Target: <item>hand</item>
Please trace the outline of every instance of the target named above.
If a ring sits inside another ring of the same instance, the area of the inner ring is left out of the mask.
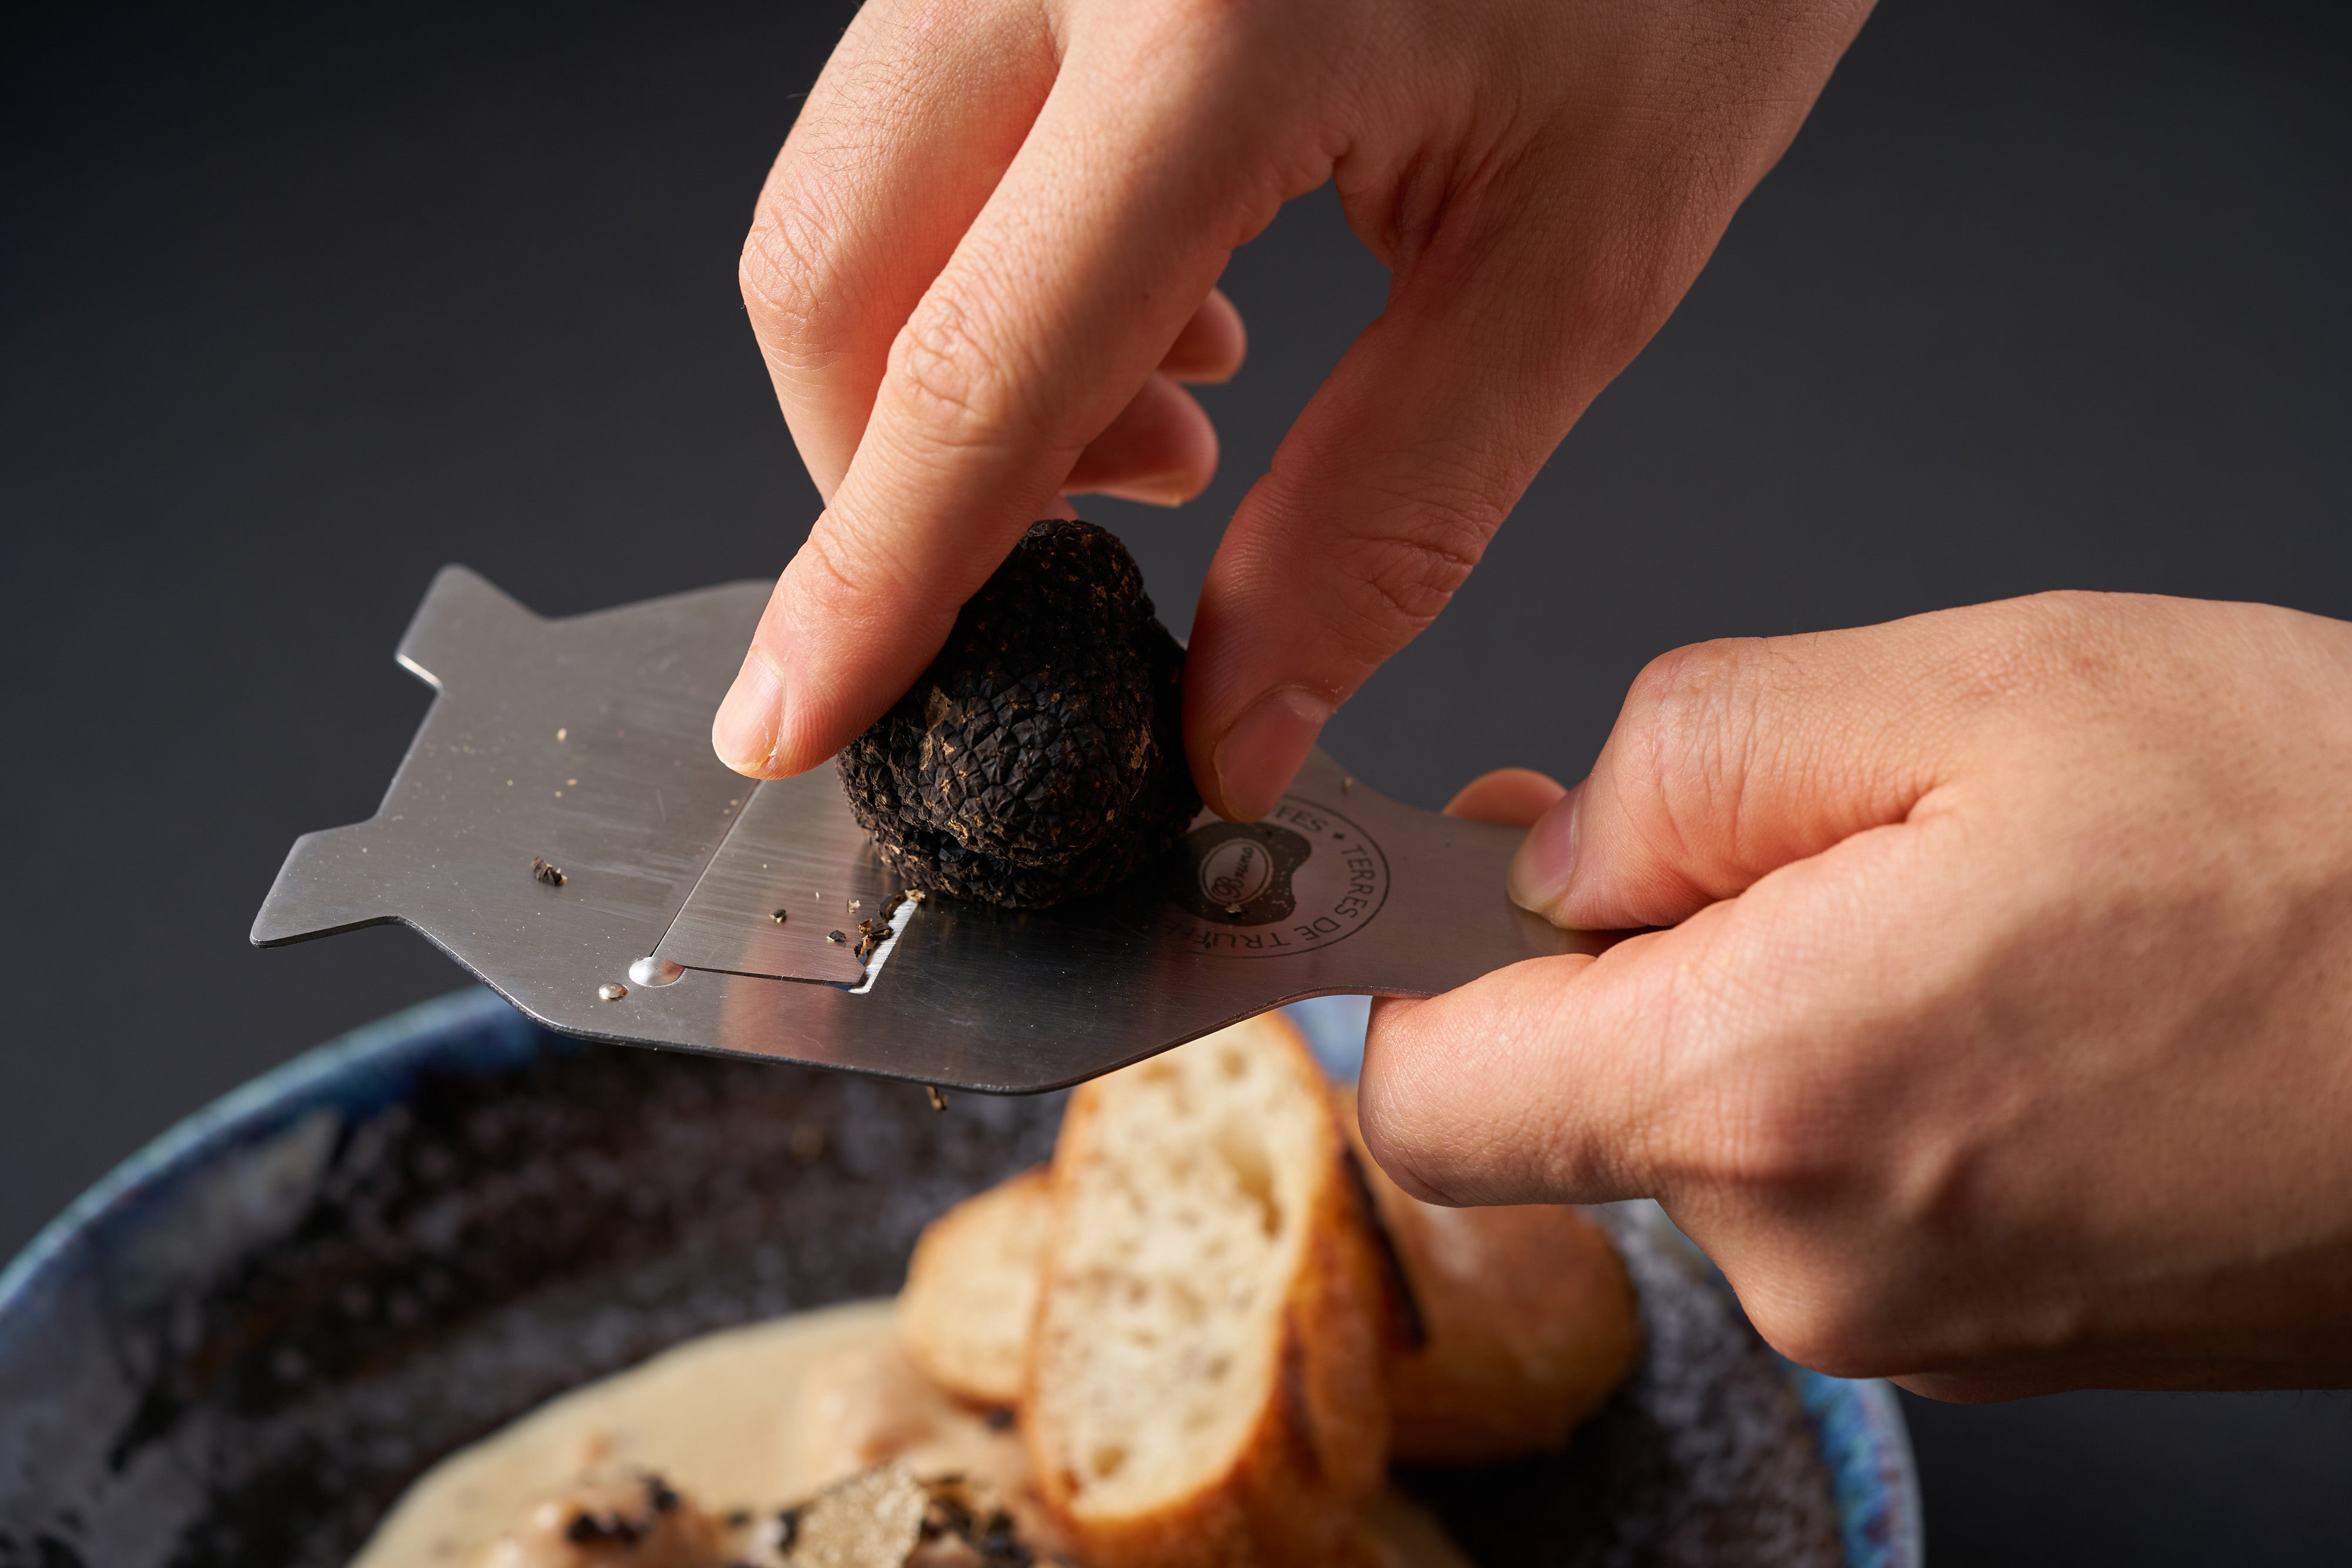
[[[1059,494],[1091,491],[1172,504],[1200,492],[1215,466],[1215,434],[1180,382],[1229,377],[1244,353],[1241,319],[1213,287],[1232,250],[1262,230],[1283,202],[1335,179],[1354,231],[1394,273],[1389,301],[1304,413],[1228,528],[1198,606],[1187,671],[1187,747],[1204,799],[1230,818],[1269,810],[1339,703],[1438,612],[1569,425],[1678,303],[1743,197],[1781,153],[1869,7],[1862,0],[867,0],[818,81],[766,185],[742,261],[745,300],[793,435],[827,507],[781,580],[712,734],[721,758],[754,777],[795,774],[828,759],[910,685],[943,641],[958,609]]]
[[[1834,1374],[1885,1375],[1937,1397],[1992,1398],[2084,1385],[2241,1387],[2343,1384],[2352,1373],[2352,625],[2259,606],[2070,593],[1938,613],[1861,631],[1700,645],[1661,658],[1638,681],[1590,779],[1542,812],[1511,871],[1512,897],[1572,927],[1660,926],[1601,955],[1522,962],[1444,997],[1376,1010],[1363,1076],[1363,1126],[1382,1164],[1422,1196],[1474,1203],[1654,1197],[1723,1269],[1765,1337],[1795,1360]],[[1545,794],[1522,779],[1498,816],[1526,821]]]

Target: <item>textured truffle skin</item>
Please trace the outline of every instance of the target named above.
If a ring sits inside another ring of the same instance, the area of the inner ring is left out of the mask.
[[[1034,523],[1002,567],[963,607],[941,652],[907,694],[841,754],[837,764],[853,813],[909,885],[1014,907],[1041,907],[1109,889],[1160,857],[1180,839],[1201,805],[1183,756],[1181,720],[1182,651],[1157,619],[1136,563],[1113,534],[1080,520]]]

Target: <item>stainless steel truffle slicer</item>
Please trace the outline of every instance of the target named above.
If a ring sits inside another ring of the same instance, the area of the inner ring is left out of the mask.
[[[989,1092],[1045,1091],[1099,1074],[1282,1003],[1321,994],[1433,994],[1526,956],[1600,949],[1601,938],[1559,931],[1507,902],[1502,878],[1517,833],[1407,808],[1371,792],[1318,750],[1278,810],[1255,825],[1202,817],[1166,868],[1113,894],[1043,911],[1011,911],[940,895],[908,897],[853,820],[832,769],[755,785],[713,758],[707,729],[766,601],[765,583],[735,583],[556,621],[535,616],[471,570],[450,566],[433,583],[396,654],[438,694],[374,818],[299,839],[258,915],[252,940],[268,947],[397,920],[413,925],[520,1009],[553,1030],[598,1040],[777,1058]]]

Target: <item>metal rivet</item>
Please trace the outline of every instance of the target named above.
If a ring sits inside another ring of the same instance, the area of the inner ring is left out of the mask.
[[[602,999],[607,1001],[616,1001],[625,998],[627,994],[627,987],[615,982],[607,982],[598,988],[597,995]]]
[[[629,978],[637,985],[656,988],[674,983],[682,977],[685,971],[682,966],[673,961],[655,956],[636,959],[628,969]]]

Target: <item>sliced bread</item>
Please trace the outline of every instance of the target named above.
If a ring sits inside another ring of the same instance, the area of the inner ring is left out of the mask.
[[[908,1357],[938,1385],[961,1398],[992,1406],[1012,1406],[1019,1400],[1052,1207],[1049,1174],[1041,1166],[959,1203],[926,1228],[916,1247],[898,1307],[900,1333]]]
[[[1355,1557],[1359,1515],[1384,1477],[1389,1428],[1382,1371],[1391,1312],[1387,1279],[1330,1088],[1293,1026],[1266,1014],[1085,1085],[1072,1096],[1052,1166],[1055,1210],[1021,1416],[1038,1489],[1080,1558],[1096,1568],[1197,1568],[1337,1563]]]

